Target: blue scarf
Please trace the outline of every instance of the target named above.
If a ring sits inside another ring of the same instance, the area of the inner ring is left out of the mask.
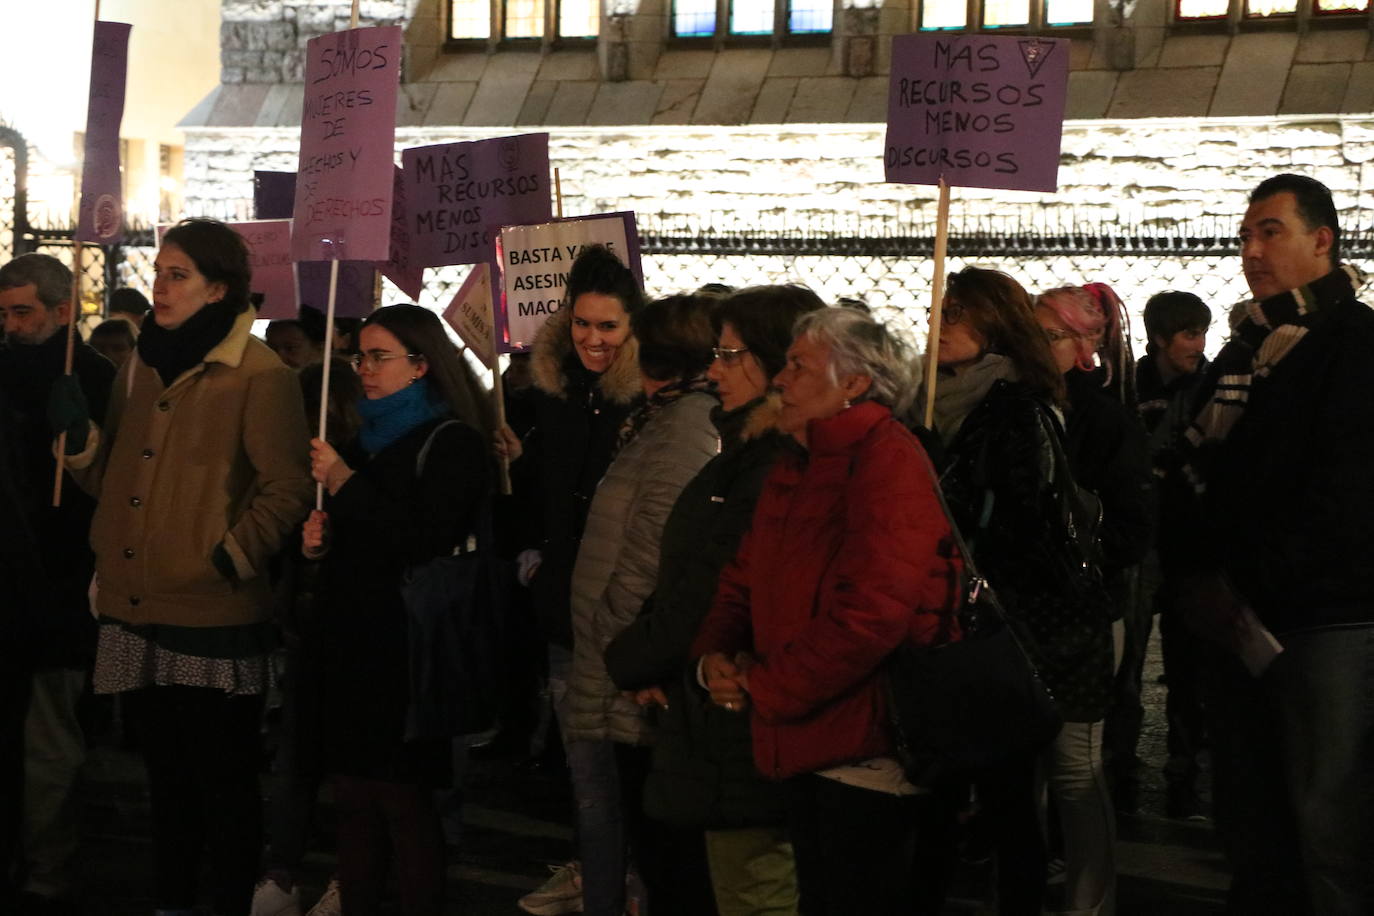
[[[358,440],[368,454],[375,455],[414,429],[447,413],[447,407],[432,397],[432,390],[427,380],[422,378],[390,395],[376,399],[361,398],[357,406],[362,422]]]

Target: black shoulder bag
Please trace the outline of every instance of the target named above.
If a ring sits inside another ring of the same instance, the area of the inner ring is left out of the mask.
[[[962,635],[961,640],[927,648],[903,644],[889,656],[886,668],[890,713],[899,759],[909,781],[918,786],[930,786],[952,772],[984,768],[1033,755],[1053,741],[1062,726],[1062,718],[989,583],[981,577],[932,469],[932,482],[964,564],[963,604],[958,614]]]
[[[409,699],[405,727],[405,740],[454,737],[486,731],[495,725],[497,630],[512,580],[507,564],[498,558],[493,550],[492,502],[489,492],[483,496],[478,513],[475,547],[465,535],[452,555],[438,557],[408,569],[400,585],[407,612],[409,653]],[[450,420],[435,427],[417,456],[416,475],[421,478],[434,437],[446,426],[460,421]]]

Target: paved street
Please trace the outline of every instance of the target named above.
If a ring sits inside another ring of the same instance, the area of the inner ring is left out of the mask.
[[[529,774],[503,762],[475,762],[470,769],[462,815],[462,836],[450,863],[450,913],[471,916],[513,916],[516,898],[544,880],[547,865],[567,859],[571,837],[566,781],[556,775]],[[1147,717],[1141,752],[1148,764],[1140,815],[1121,819],[1119,826],[1119,916],[1192,916],[1219,912],[1227,876],[1210,823],[1173,822],[1163,818],[1163,787],[1159,769],[1164,757],[1163,687],[1157,684],[1159,657],[1157,640],[1152,646],[1146,677]],[[111,748],[100,748],[91,758],[83,797],[86,838],[79,865],[87,890],[83,912],[95,916],[148,916],[153,906],[148,894],[151,868],[146,793],[140,765],[133,755]],[[334,869],[328,798],[321,805],[315,851],[308,860],[304,897],[312,903]],[[961,866],[948,912],[969,915],[981,912],[980,890],[986,877],[977,866]]]

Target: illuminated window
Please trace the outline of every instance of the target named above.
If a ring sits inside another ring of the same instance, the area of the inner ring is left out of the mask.
[[[490,38],[491,22],[490,0],[451,0],[450,9],[450,39],[485,39]]]
[[[780,5],[778,0],[673,0],[672,21],[673,36],[679,38],[708,38],[717,36],[721,22],[728,22],[728,35],[742,37],[762,37],[796,35],[827,34],[833,30],[833,0],[787,0]]]
[[[594,0],[561,0],[558,6],[559,12],[559,36],[567,38],[589,38],[599,35],[600,13],[599,3]]]
[[[599,0],[502,0],[500,8],[501,39],[542,39],[551,23],[557,26],[557,38],[594,38],[599,34],[600,14]],[[456,40],[484,40],[492,37],[493,5],[498,0],[449,0],[450,19],[449,38]],[[550,23],[550,11],[557,22]]]
[[[1242,20],[1259,21],[1273,19],[1296,19],[1305,6],[1314,16],[1343,15],[1347,16],[1368,14],[1371,0],[1176,0],[1175,17],[1178,22],[1226,20],[1233,15]]]
[[[971,5],[981,29],[1035,29],[1043,26],[1054,27],[1091,25],[1093,21],[1094,0],[974,0],[973,5],[967,0],[922,0],[919,13],[919,28],[923,31],[967,29]]]
[[[1030,23],[1030,0],[984,0],[982,22],[984,28],[1025,27]]]
[[[544,0],[505,0],[505,13],[504,38],[541,38],[544,31]]]
[[[1292,16],[1296,15],[1297,7],[1297,0],[1245,0],[1245,13],[1247,17],[1259,18]]]

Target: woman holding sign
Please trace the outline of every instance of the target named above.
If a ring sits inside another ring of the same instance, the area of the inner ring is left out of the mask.
[[[530,586],[540,635],[549,642],[549,688],[560,723],[572,659],[571,578],[591,499],[612,458],[622,423],[643,396],[631,319],[643,304],[644,296],[633,273],[607,247],[593,246],[581,252],[570,270],[564,306],[551,316],[534,339],[531,361],[534,424],[523,442],[504,426],[496,439],[496,452],[521,462],[512,472],[532,483],[539,512],[532,514],[522,539],[526,548],[520,555],[521,580]],[[557,869],[545,885],[520,901],[529,913],[568,904],[581,896],[580,870],[576,861]]]
[[[312,475],[329,491],[325,512],[313,512],[302,533],[305,556],[323,560],[316,589],[317,612],[304,646],[318,720],[320,764],[333,778],[339,837],[339,887],[345,913],[378,913],[387,871],[387,845],[394,847],[404,915],[438,914],[444,885],[444,839],[432,793],[451,784],[450,742],[444,738],[405,739],[409,703],[407,610],[400,591],[406,570],[452,552],[467,541],[489,483],[485,421],[472,399],[472,378],[433,312],[412,304],[378,309],[363,324],[354,363],[365,395],[358,405],[363,424],[355,441],[338,450],[318,439],[312,441]]]
[[[269,565],[307,509],[312,491],[303,443],[309,435],[296,376],[250,332],[255,315],[249,305],[250,266],[246,244],[229,226],[212,220],[184,220],[166,233],[154,264],[153,310],[138,339],[137,352],[117,375],[104,425],[91,427],[82,450],[67,461],[81,485],[100,499],[90,535],[98,558],[100,632],[93,680],[96,693],[131,692],[129,710],[139,727],[149,777],[156,870],[155,904],[160,913],[189,913],[198,901],[197,886],[203,854],[209,852],[216,912],[248,912],[261,842],[258,735],[271,643]]]

